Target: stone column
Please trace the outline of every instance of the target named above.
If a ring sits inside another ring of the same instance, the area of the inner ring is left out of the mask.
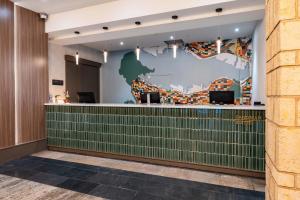
[[[267,83],[266,140],[266,199],[275,200],[293,200],[300,199],[300,0],[266,0],[266,18],[267,64]]]

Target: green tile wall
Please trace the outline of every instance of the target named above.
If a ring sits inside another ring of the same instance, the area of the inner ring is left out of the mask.
[[[102,152],[122,154],[127,155],[197,164],[201,164],[226,167],[253,171],[264,172],[264,153],[265,111],[253,110],[231,110],[209,109],[171,108],[112,107],[78,106],[47,106],[47,121],[48,145],[52,146]]]

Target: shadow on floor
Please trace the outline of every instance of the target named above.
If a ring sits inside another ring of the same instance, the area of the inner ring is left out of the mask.
[[[260,192],[241,189],[191,181],[146,174],[127,171],[83,164],[57,160],[30,156],[29,156],[0,165],[0,174],[6,175],[45,184],[78,192],[112,200],[195,200],[260,200],[264,199],[264,193]]]

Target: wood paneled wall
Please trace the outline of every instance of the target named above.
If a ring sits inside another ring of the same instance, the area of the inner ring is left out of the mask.
[[[15,102],[14,99],[14,25],[14,7],[13,3],[8,0],[0,0],[0,149],[3,148],[14,145],[15,141],[15,123],[14,118],[15,114],[14,107]]]
[[[41,20],[38,14],[29,10],[16,6],[16,42],[17,40],[16,49],[16,58],[17,62],[16,73],[16,80],[17,85],[16,90],[16,98],[17,102],[16,106],[17,112],[17,124],[18,130],[17,137],[18,144],[29,142],[46,138],[45,131],[45,122],[44,103],[47,102],[48,94],[48,36],[45,32],[45,22]]]

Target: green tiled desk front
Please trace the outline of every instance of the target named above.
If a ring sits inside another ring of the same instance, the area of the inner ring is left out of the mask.
[[[216,109],[194,108],[164,108],[130,107],[109,107],[87,106],[63,106],[47,105],[47,120],[48,146],[101,152],[179,162],[206,165],[251,171],[264,172],[264,151],[265,111],[261,110]]]

